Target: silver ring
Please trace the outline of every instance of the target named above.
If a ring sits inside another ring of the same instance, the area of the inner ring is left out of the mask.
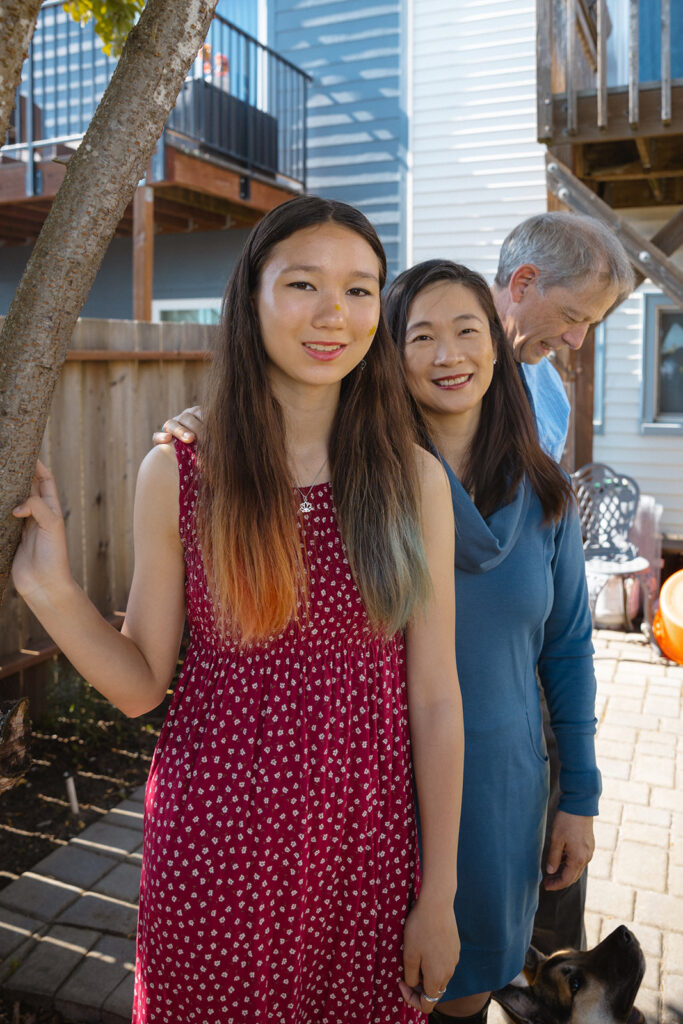
[[[423,991],[422,998],[426,1001],[431,1004],[436,1004],[440,999],[443,994],[444,989],[443,991],[437,993],[436,997],[431,997],[427,995]]]

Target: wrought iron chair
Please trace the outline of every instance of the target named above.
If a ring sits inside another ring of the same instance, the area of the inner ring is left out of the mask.
[[[594,620],[598,596],[610,578],[617,577],[621,580],[623,621],[627,630],[633,628],[628,611],[626,579],[636,579],[643,590],[646,618],[648,618],[651,596],[643,578],[650,568],[649,560],[640,556],[636,547],[627,537],[634,520],[639,498],[639,486],[630,476],[618,473],[603,463],[589,463],[572,474],[572,483],[577,498],[584,545],[584,553],[591,614]]]

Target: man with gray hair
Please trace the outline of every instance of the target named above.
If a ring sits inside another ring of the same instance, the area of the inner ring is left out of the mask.
[[[570,408],[560,377],[544,357],[567,348],[577,350],[583,343],[590,327],[600,322],[612,306],[630,294],[634,286],[634,274],[623,246],[606,225],[590,217],[561,212],[548,212],[531,217],[519,224],[503,241],[493,291],[496,306],[520,369],[521,376],[535,412],[540,439],[545,448],[559,461],[566,441]]]
[[[602,320],[612,306],[634,290],[634,274],[624,248],[607,226],[593,218],[561,212],[548,212],[529,218],[517,226],[503,241],[493,291],[496,307],[519,366],[520,375],[535,416],[539,437],[544,448],[558,461],[562,456],[569,424],[570,406],[560,376],[546,357],[565,349],[579,350],[590,328]],[[559,759],[543,696],[544,728],[550,765],[550,795],[542,866],[544,875],[531,942],[546,955],[564,947],[586,948],[584,913],[587,881],[585,869],[594,849],[592,818],[584,818],[559,810]]]

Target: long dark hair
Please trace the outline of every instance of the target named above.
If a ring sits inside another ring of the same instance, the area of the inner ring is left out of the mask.
[[[360,212],[345,204],[312,196],[299,196],[270,211],[253,229],[228,283],[205,405],[206,431],[199,453],[203,470],[199,501],[198,534],[221,627],[247,643],[275,635],[297,616],[297,605],[307,607],[307,570],[297,527],[297,506],[288,463],[283,412],[269,385],[266,356],[254,301],[265,262],[276,245],[299,230],[332,221],[353,231],[366,241],[377,256],[381,288],[386,278],[386,257],[376,232]],[[415,434],[402,365],[382,314],[364,366],[358,366],[341,381],[340,398],[332,428],[329,455],[337,518],[349,563],[369,616],[378,631],[391,633],[402,627],[430,592],[430,580],[420,529],[419,490],[413,445]]]
[[[426,287],[442,280],[466,286],[475,296],[488,320],[496,361],[492,382],[483,398],[479,423],[470,447],[461,480],[483,517],[489,516],[498,508],[511,500],[525,475],[541,501],[546,522],[560,517],[571,492],[568,481],[553,459],[544,452],[539,443],[532,413],[488,285],[481,275],[452,261],[433,259],[418,264],[400,274],[386,291],[385,310],[390,330],[403,357],[409,309],[416,296]],[[429,433],[419,405],[412,399],[414,416],[423,444],[430,445]]]

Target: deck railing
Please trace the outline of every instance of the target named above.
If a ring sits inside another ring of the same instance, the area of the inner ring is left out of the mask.
[[[640,101],[643,88],[650,94],[654,90],[659,92],[656,115],[661,126],[670,125],[672,118],[672,81],[683,74],[683,50],[677,35],[674,48],[675,66],[672,70],[671,0],[618,0],[610,5],[607,0],[537,0],[537,32],[538,136],[541,141],[556,139],[560,131],[571,138],[580,130],[578,97],[589,91],[595,95],[595,126],[603,132],[609,128],[608,93],[628,91],[627,113],[629,129],[637,130],[641,121]],[[557,124],[557,104],[553,102],[560,95],[564,97],[565,124]],[[648,119],[650,123],[655,112],[652,99],[648,95]]]
[[[306,168],[306,89],[309,78],[297,67],[225,19],[216,15],[167,123],[161,143],[169,142],[229,160],[270,177],[281,177],[305,188]],[[51,159],[66,159],[77,148],[112,75],[117,61],[104,55],[91,23],[81,26],[63,11],[63,0],[45,0],[23,71],[5,147],[0,148],[0,161],[23,161],[26,165],[26,196],[41,195],[41,162]]]

